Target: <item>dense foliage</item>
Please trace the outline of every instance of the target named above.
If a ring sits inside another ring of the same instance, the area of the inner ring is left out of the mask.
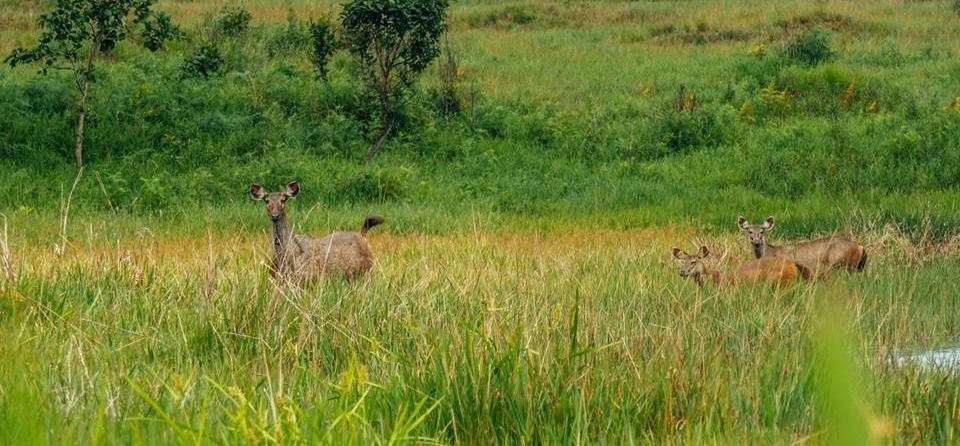
[[[726,41],[699,46],[624,33],[658,24],[610,25],[602,19],[579,33],[559,33],[548,27],[574,24],[573,14],[638,14],[657,5],[597,5],[589,8],[523,9],[531,19],[502,32],[504,20],[516,14],[493,6],[453,11],[451,42],[459,60],[431,65],[396,114],[396,134],[382,160],[366,166],[361,162],[378,109],[356,77],[359,64],[343,51],[326,59],[327,81],[316,81],[315,44],[328,56],[334,29],[325,29],[319,41],[310,36],[311,17],[277,12],[287,23],[250,23],[242,36],[211,42],[207,31],[227,16],[210,7],[213,20],[184,25],[184,37],[150,59],[139,48],[127,47],[97,69],[103,87],[92,98],[87,154],[90,166],[74,192],[73,207],[105,210],[177,212],[187,205],[242,203],[244,185],[256,180],[269,184],[295,178],[304,182],[306,198],[339,207],[367,203],[428,206],[528,215],[572,216],[669,206],[670,213],[645,212],[630,224],[692,217],[723,226],[736,213],[783,212],[843,197],[844,206],[861,206],[860,219],[927,214],[944,224],[954,221],[938,191],[954,187],[960,177],[960,113],[953,104],[957,87],[949,35],[924,46],[904,46],[889,38],[878,43],[860,37],[889,33],[865,17],[802,11],[772,21],[769,27],[737,33],[756,36],[765,48],[761,58],[751,52],[758,41]],[[0,125],[0,186],[23,193],[0,195],[0,206],[57,209],[60,192],[70,188],[76,173],[68,164],[75,96],[70,78],[57,73],[38,78],[30,68],[0,69]],[[814,28],[829,29],[832,37],[824,42],[833,58],[813,65],[790,56],[797,41],[823,34]],[[709,26],[690,26],[691,32],[719,33],[725,29],[720,19]],[[915,88],[931,72],[941,73],[936,84]],[[533,40],[516,40],[511,54],[502,48],[513,36],[532,36]],[[904,21],[904,36],[927,32]],[[497,29],[496,33],[471,33],[477,26]],[[926,9],[907,9],[929,21]],[[618,54],[623,64],[601,65]],[[490,22],[476,11],[487,11],[497,18]],[[567,62],[571,56],[583,59],[579,66]],[[614,42],[597,47],[593,41]]]
[[[344,4],[341,21],[348,49],[357,60],[368,95],[376,100],[379,106],[379,131],[375,142],[368,151],[366,157],[368,161],[376,156],[392,131],[397,120],[397,110],[417,78],[439,54],[439,41],[446,27],[447,0],[351,0]]]
[[[4,61],[12,66],[39,62],[44,73],[51,69],[69,71],[73,76],[73,82],[79,93],[74,157],[77,167],[83,166],[83,146],[85,135],[85,122],[88,109],[87,102],[91,85],[96,80],[95,63],[114,50],[120,42],[126,39],[134,25],[143,25],[143,44],[151,51],[157,51],[165,41],[175,37],[178,31],[166,15],[152,13],[152,0],[57,0],[55,8],[39,17],[38,23],[41,30],[38,44],[32,47],[15,49]]]

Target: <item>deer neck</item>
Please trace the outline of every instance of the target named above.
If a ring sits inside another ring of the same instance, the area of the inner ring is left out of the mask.
[[[289,246],[293,237],[293,232],[290,224],[285,214],[281,214],[280,218],[272,224],[272,243],[275,254],[276,267],[280,268],[286,261]]]
[[[724,275],[718,270],[706,269],[704,274],[696,276],[695,280],[698,286],[703,287],[707,280],[711,281],[716,285],[721,285],[724,281]]]
[[[759,246],[754,245],[754,251],[756,258],[761,258],[765,256],[775,256],[780,248],[776,246],[770,244],[766,240]]]

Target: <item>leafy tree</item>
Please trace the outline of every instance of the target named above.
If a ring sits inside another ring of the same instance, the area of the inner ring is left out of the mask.
[[[325,79],[328,73],[327,66],[329,60],[336,49],[336,38],[330,22],[326,20],[310,23],[311,57],[311,62],[317,71],[318,75],[321,79]]]
[[[395,122],[397,110],[405,95],[423,71],[439,54],[439,40],[446,28],[446,18],[447,0],[350,0],[344,7],[341,18],[343,30],[348,49],[359,63],[368,91],[375,96],[379,107],[379,135],[366,154],[367,162],[376,156],[391,133]]]
[[[51,69],[72,72],[79,95],[75,150],[74,155],[77,166],[82,168],[85,125],[91,84],[95,82],[95,62],[101,59],[131,34],[135,26],[143,24],[142,41],[149,50],[158,50],[164,41],[175,36],[178,32],[167,16],[150,10],[154,0],[57,0],[55,9],[40,16],[38,23],[41,30],[37,45],[30,48],[17,48],[5,59],[5,63],[15,66],[27,63],[39,63],[44,74]]]

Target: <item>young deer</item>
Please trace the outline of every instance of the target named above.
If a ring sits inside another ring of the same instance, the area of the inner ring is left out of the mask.
[[[863,245],[839,236],[832,236],[815,240],[777,246],[770,245],[765,238],[765,233],[774,227],[774,217],[768,217],[762,224],[754,225],[741,216],[738,219],[738,226],[746,234],[752,245],[756,258],[769,257],[775,257],[786,258],[810,268],[818,275],[824,274],[836,268],[844,267],[850,272],[863,270],[866,264],[867,254]]]
[[[702,260],[710,254],[707,246],[702,246],[697,254],[691,255],[684,252],[677,248],[672,248],[673,255],[680,263],[680,277],[692,279],[701,288],[708,279],[717,285],[722,286],[732,284],[749,284],[768,283],[777,287],[787,286],[801,278],[808,280],[812,277],[812,270],[787,259],[768,257],[752,260],[742,265],[731,274],[708,268]]]
[[[359,232],[334,232],[320,239],[316,239],[294,234],[285,212],[285,202],[299,193],[300,187],[297,182],[290,182],[282,192],[267,193],[260,184],[250,184],[250,194],[253,199],[265,202],[267,213],[272,223],[272,241],[275,254],[270,273],[275,277],[298,282],[320,276],[329,271],[343,272],[349,278],[356,278],[373,268],[373,257],[365,237],[368,230],[384,222],[383,217],[371,216],[366,218]]]

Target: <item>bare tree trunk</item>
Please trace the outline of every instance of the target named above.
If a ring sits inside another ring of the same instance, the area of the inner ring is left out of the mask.
[[[94,36],[92,44],[86,56],[85,66],[82,71],[75,71],[75,81],[80,94],[78,117],[76,132],[76,141],[74,153],[76,163],[78,168],[83,168],[83,147],[85,132],[85,125],[87,109],[86,106],[89,91],[93,76],[93,64],[98,54],[104,39],[102,34],[99,33]]]
[[[364,162],[369,162],[379,153],[391,132],[393,126],[392,119],[385,117],[385,121],[381,124],[378,138],[368,151]]]
[[[81,91],[81,95],[79,103],[79,109],[77,126],[76,131],[76,141],[74,153],[75,157],[75,161],[78,168],[83,167],[83,147],[85,131],[86,107],[86,103],[89,86],[89,81],[84,81]]]
[[[393,57],[386,53],[379,40],[375,39],[373,41],[374,50],[377,54],[378,65],[377,70],[377,78],[375,88],[380,109],[380,126],[378,138],[369,149],[365,157],[365,162],[369,162],[379,153],[392,131],[394,123],[395,111],[396,104],[391,101],[391,85],[393,70]]]

